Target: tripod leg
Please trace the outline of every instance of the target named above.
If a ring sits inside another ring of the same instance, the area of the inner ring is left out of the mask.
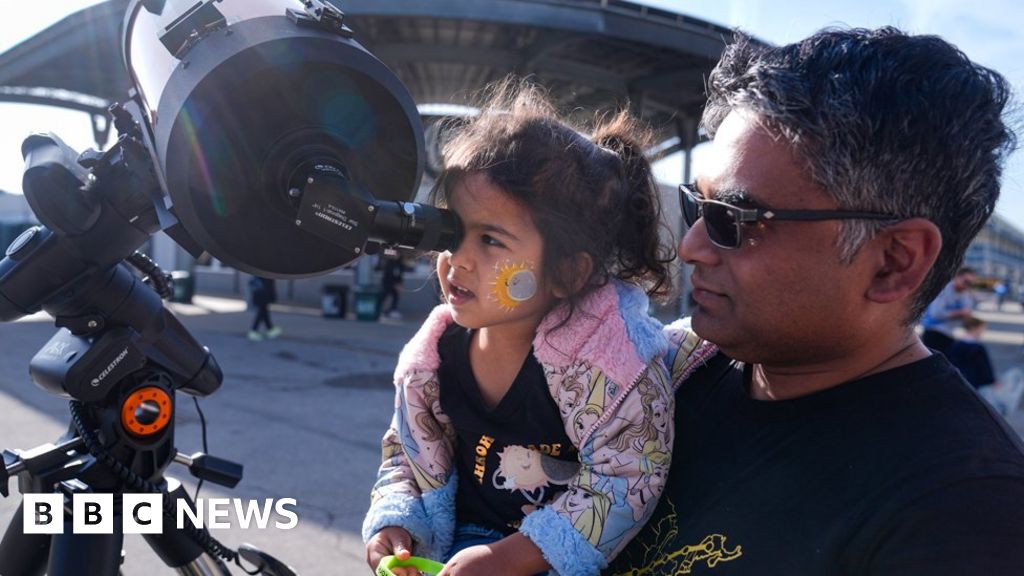
[[[123,539],[121,515],[114,517],[114,530],[112,534],[73,534],[71,519],[66,520],[63,534],[53,535],[49,559],[49,576],[72,576],[86,574],[93,576],[118,576],[120,567]]]
[[[145,540],[166,565],[175,569],[183,576],[230,576],[230,572],[224,562],[206,553],[183,529],[179,529],[174,523],[176,519],[165,515],[163,534],[143,534]],[[172,509],[176,509],[180,506],[187,506],[194,511],[195,505],[185,489],[178,481],[172,478],[167,478],[169,493],[164,497],[173,504]]]
[[[51,536],[47,534],[24,534],[22,520],[24,504],[22,502],[11,520],[0,544],[0,574],[7,576],[42,576],[46,569],[46,564],[50,546]]]
[[[181,566],[176,569],[180,576],[231,576],[231,573],[224,562],[205,553],[186,565]]]

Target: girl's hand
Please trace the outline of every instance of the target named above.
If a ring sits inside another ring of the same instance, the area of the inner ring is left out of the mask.
[[[366,558],[371,570],[375,571],[383,557],[393,555],[402,560],[406,560],[411,556],[412,538],[408,531],[402,528],[393,526],[380,529],[366,544]],[[393,572],[398,576],[419,576],[419,571],[414,568],[407,567],[405,568],[394,568]]]
[[[476,575],[501,576],[515,574],[506,570],[507,566],[503,566],[498,562],[490,545],[479,545],[466,548],[458,552],[445,564],[445,568],[438,576],[469,576]]]
[[[551,568],[536,545],[521,533],[516,533],[491,544],[468,547],[454,555],[445,565],[444,569],[438,576],[528,576],[547,571]]]

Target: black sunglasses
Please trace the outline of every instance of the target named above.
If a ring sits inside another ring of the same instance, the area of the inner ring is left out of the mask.
[[[721,201],[704,199],[694,184],[680,184],[679,189],[683,217],[687,226],[691,227],[703,216],[707,234],[714,245],[724,249],[738,249],[742,244],[742,224],[748,224],[760,221],[786,220],[795,221],[814,221],[846,219],[897,220],[901,217],[882,213],[832,210],[776,210],[760,208],[743,209]]]

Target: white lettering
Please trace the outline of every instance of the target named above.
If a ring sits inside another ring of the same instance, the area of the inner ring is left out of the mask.
[[[117,366],[128,354],[128,348],[126,347],[123,351],[119,353],[117,357],[95,378],[91,381],[91,385],[94,387],[98,386]]]
[[[203,515],[204,504],[202,499],[196,501],[194,510],[183,500],[177,500],[176,526],[180,529],[184,528],[184,517],[187,516],[194,527],[200,529],[204,528],[204,513]]]
[[[209,529],[227,529],[232,527],[229,521],[222,522],[217,519],[222,518],[228,518],[230,514],[231,500],[226,498],[214,498],[208,500],[208,504],[207,508],[208,514],[208,525]]]
[[[290,498],[283,498],[276,501],[275,510],[278,515],[289,519],[288,523],[275,522],[275,527],[279,529],[286,530],[291,529],[296,527],[298,523],[298,517],[295,511],[286,508],[287,505],[296,506],[298,502],[294,499]]]
[[[232,515],[237,519],[237,527],[244,529],[267,529],[273,519],[273,528],[289,531],[298,525],[297,500],[293,498],[247,500],[235,498],[198,499],[193,503],[178,499],[175,513],[178,530],[186,527],[186,518],[195,528],[228,529],[233,528]],[[114,529],[115,512],[113,494],[77,493],[72,496],[72,529],[74,534],[112,534]],[[164,525],[163,494],[139,494],[127,493],[122,495],[121,516],[123,534],[162,534]],[[28,534],[60,534],[64,532],[64,497],[60,494],[25,494],[23,498],[23,533]]]
[[[64,530],[64,511],[63,496],[59,494],[36,494],[28,493],[23,495],[23,533],[28,534],[62,534]]]
[[[113,534],[113,519],[114,515],[113,494],[75,493],[72,498],[72,524],[73,532],[77,534]]]
[[[234,499],[234,505],[239,527],[247,530],[251,521],[255,518],[257,527],[264,530],[267,526],[273,506],[273,499],[265,499],[261,509],[257,500],[250,500],[245,507],[241,499]]]
[[[140,494],[124,493],[122,503],[122,520],[123,534],[163,534],[163,494]]]

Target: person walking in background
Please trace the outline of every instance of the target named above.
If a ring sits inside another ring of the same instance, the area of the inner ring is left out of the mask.
[[[382,316],[394,319],[400,319],[402,314],[398,311],[400,291],[403,283],[404,273],[409,270],[401,253],[397,253],[393,256],[382,255],[380,262],[382,274],[379,308]],[[389,306],[385,311],[384,304],[389,301]]]
[[[1007,282],[1001,280],[996,283],[993,289],[996,299],[996,309],[1001,310],[1004,302],[1008,296],[1009,286]]]
[[[252,325],[248,333],[248,338],[253,341],[259,341],[264,339],[264,335],[260,330],[261,325],[266,327],[266,338],[277,338],[283,330],[273,324],[270,316],[269,305],[277,301],[276,286],[274,279],[253,276],[249,282],[251,302],[256,311]]]
[[[924,331],[921,339],[925,346],[947,355],[950,347],[954,342],[954,329],[973,314],[974,304],[970,289],[976,278],[975,271],[969,267],[961,267],[953,278],[927,307],[921,323]]]

